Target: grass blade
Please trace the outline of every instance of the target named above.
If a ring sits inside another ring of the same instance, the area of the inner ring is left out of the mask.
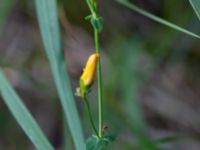
[[[199,19],[200,21],[200,1],[198,0],[189,0],[191,5],[192,5],[193,8]]]
[[[62,105],[65,115],[67,121],[69,126],[70,132],[71,132],[74,143],[77,150],[85,150],[85,143],[83,134],[79,117],[78,112],[76,107],[72,90],[70,84],[69,76],[68,76],[65,63],[64,54],[61,42],[60,30],[58,20],[57,8],[55,0],[36,0],[36,6],[41,33],[47,55],[49,59],[54,78],[58,92]]]
[[[169,27],[178,31],[182,32],[186,34],[200,39],[200,36],[196,34],[181,27],[170,22],[163,19],[148,12],[138,7],[132,3],[131,3],[127,0],[118,0],[116,1],[123,5],[133,10],[142,15],[146,16],[146,17],[155,21],[159,23]],[[200,3],[199,0],[192,0],[199,4]]]
[[[5,102],[12,114],[15,118],[26,134],[38,150],[54,150],[54,149],[48,141],[38,125],[30,113],[25,106],[22,101],[13,88],[6,78],[2,70],[0,68],[0,92]]]

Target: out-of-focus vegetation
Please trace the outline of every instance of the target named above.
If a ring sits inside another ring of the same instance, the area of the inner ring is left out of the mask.
[[[156,23],[121,5],[115,1],[100,0],[100,12],[104,19],[104,29],[101,35],[101,47],[103,63],[104,109],[104,118],[109,127],[108,132],[117,134],[117,140],[110,145],[107,149],[123,150],[144,149],[144,150],[161,148],[159,149],[180,150],[199,150],[200,146],[199,142],[200,124],[199,112],[200,104],[200,54],[199,50],[200,46],[198,39],[176,31]],[[63,132],[64,124],[61,108],[47,59],[42,42],[36,16],[34,1],[30,0],[18,0],[14,1],[6,0],[1,0],[0,8],[0,66],[4,68],[12,83],[17,90],[45,133],[47,134],[52,144],[58,149],[62,149],[64,144],[70,150],[74,149],[73,143],[70,135],[68,129],[65,129],[66,133]],[[93,34],[89,23],[84,18],[89,12],[85,1],[81,0],[71,0],[65,1],[59,0],[59,8],[60,23],[63,31],[65,56],[74,90],[78,85],[79,79],[87,57],[94,51],[93,38]],[[165,1],[153,0],[131,0],[131,2],[144,9],[160,17],[186,28],[195,33],[200,33],[200,24],[190,4],[187,0],[179,1],[169,0]],[[34,149],[32,145],[26,137],[13,118],[2,100],[0,102],[0,149],[5,150],[28,150]],[[86,137],[92,133],[86,117],[83,103],[81,99],[77,98],[76,101]],[[94,119],[98,120],[97,93],[94,89],[90,94],[91,103]]]

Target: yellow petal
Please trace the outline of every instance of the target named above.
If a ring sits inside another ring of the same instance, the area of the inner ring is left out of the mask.
[[[87,62],[83,73],[80,78],[80,81],[81,79],[85,87],[90,87],[92,85],[96,72],[97,65],[100,57],[99,53],[95,53],[95,54],[90,55]]]

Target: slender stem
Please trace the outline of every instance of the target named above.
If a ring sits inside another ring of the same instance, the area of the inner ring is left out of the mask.
[[[94,122],[92,118],[90,106],[86,97],[87,96],[83,96],[84,102],[86,107],[87,113],[90,123],[91,126],[97,136],[99,137],[97,130],[94,124]]]
[[[98,80],[98,103],[99,119],[99,137],[102,137],[102,133],[103,121],[103,109],[102,94],[102,78],[101,63],[101,59],[100,57],[98,64],[97,72]],[[94,31],[95,45],[96,53],[99,53],[99,34],[97,30],[98,29],[94,29]]]
[[[96,53],[99,53],[99,34],[97,30],[98,29],[94,29],[94,35],[95,43],[95,47]]]
[[[102,93],[102,77],[101,62],[101,58],[100,58],[98,63],[97,70],[98,86],[98,106],[99,122],[99,126],[98,137],[102,137],[103,120],[103,104],[102,100],[103,102]],[[92,0],[92,2],[89,0],[87,0],[87,3],[91,12],[93,19],[99,20],[98,19],[98,11],[97,4],[98,0]],[[99,53],[100,49],[99,51],[99,32],[97,28],[93,26],[94,32],[95,49],[96,53]]]
[[[96,13],[91,5],[91,4],[90,0],[87,0],[87,3],[90,10],[92,14],[92,15],[96,15]]]

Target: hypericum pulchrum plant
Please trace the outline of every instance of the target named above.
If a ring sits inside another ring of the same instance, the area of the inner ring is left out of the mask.
[[[88,6],[90,10],[91,14],[86,17],[86,19],[90,21],[94,31],[94,33],[95,53],[91,55],[88,59],[88,60],[84,69],[84,71],[80,78],[80,86],[81,87],[77,88],[77,92],[76,94],[82,98],[84,102],[89,120],[91,126],[94,132],[94,136],[93,134],[87,141],[86,145],[88,150],[100,150],[107,146],[108,144],[114,140],[114,136],[108,135],[105,134],[103,124],[103,114],[102,85],[102,80],[101,59],[100,52],[99,39],[99,35],[103,28],[102,21],[103,20],[98,11],[98,5],[97,0],[86,0]],[[90,90],[93,83],[96,72],[97,72],[98,88],[98,108],[99,120],[99,124],[98,131],[96,128],[92,117],[89,103],[87,97],[87,95]]]
[[[37,15],[44,46],[49,59],[58,92],[63,109],[64,115],[74,142],[75,148],[77,150],[85,150],[85,142],[79,117],[72,92],[68,75],[65,64],[64,54],[62,42],[62,38],[60,31],[59,22],[57,12],[57,4],[56,0],[35,0]],[[104,133],[102,128],[103,124],[102,89],[101,61],[99,43],[99,34],[103,28],[102,21],[102,17],[99,15],[98,10],[97,0],[86,0],[90,10],[91,14],[85,18],[91,21],[91,23],[94,30],[95,52],[89,59],[86,65],[84,73],[80,78],[80,87],[78,91],[79,96],[81,96],[86,106],[87,113],[93,130],[95,135],[92,135],[87,141],[87,150],[101,150],[107,146],[110,142],[114,140],[113,136],[109,136]],[[54,147],[50,143],[29,111],[13,87],[4,74],[4,69],[1,65],[0,70],[0,94],[12,114],[18,123],[37,149],[38,150],[54,150]],[[200,39],[199,35],[152,14],[138,7],[133,3],[129,2],[129,0],[115,0],[119,3],[129,8],[146,17],[159,23],[181,32]],[[96,70],[97,70],[98,80],[98,95],[99,117],[99,126],[98,131],[95,126],[91,115],[89,103],[87,99],[87,94],[91,87],[94,80]],[[156,150],[149,141],[147,136],[143,134],[137,135],[139,139],[139,143],[144,143],[141,149]],[[189,0],[193,8],[199,19],[200,19],[200,0]],[[136,123],[140,118],[137,116]],[[0,17],[0,23],[1,19],[6,17]],[[170,139],[167,136],[166,139]],[[64,148],[68,150],[68,147]]]
[[[85,67],[83,74],[81,75],[79,83],[80,83],[80,87],[78,88],[77,89],[76,95],[81,97],[82,98],[84,102],[86,107],[87,113],[91,126],[95,133],[97,137],[100,137],[93,121],[90,109],[90,107],[89,103],[87,99],[87,94],[89,91],[91,86],[92,86],[96,72],[97,65],[100,57],[101,56],[97,53],[95,53],[90,56]]]

